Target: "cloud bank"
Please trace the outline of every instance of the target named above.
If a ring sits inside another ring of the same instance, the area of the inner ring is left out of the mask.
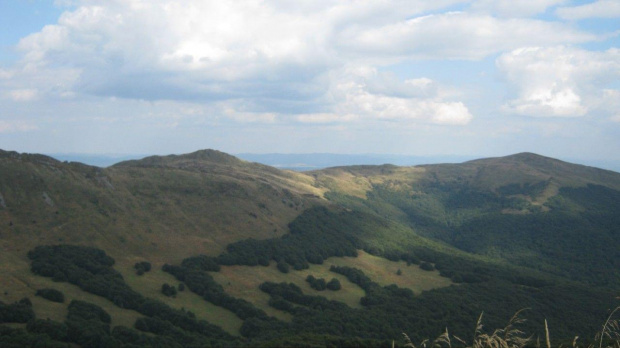
[[[200,132],[208,133],[215,144],[231,144],[233,136],[241,132],[252,141],[267,143],[275,132],[286,132],[307,147],[327,130],[334,132],[332,139],[354,139],[374,150],[388,141],[366,142],[374,136],[401,142],[420,145],[423,138],[450,150],[466,147],[448,145],[459,140],[475,144],[480,139],[531,132],[548,136],[595,128],[594,123],[568,129],[553,122],[593,120],[617,126],[620,72],[616,27],[592,29],[591,18],[617,18],[620,14],[617,1],[600,0],[577,4],[568,0],[376,0],[354,1],[328,0],[238,0],[232,1],[188,0],[60,0],[56,3],[67,8],[58,20],[23,38],[13,47],[19,56],[18,62],[0,66],[0,128],[5,135],[38,130],[63,141],[72,134],[90,134],[95,129],[141,139],[143,133],[150,136],[138,151],[144,154],[164,134],[183,134],[169,141],[176,144],[204,138]],[[127,129],[117,126],[124,121]]]
[[[524,18],[493,17],[493,13],[525,15],[541,12],[559,1],[476,2],[468,12],[434,12],[464,2],[456,0],[433,1],[301,1],[294,4],[277,0],[260,1],[254,0],[222,2],[211,1],[129,0],[91,0],[74,2],[75,7],[61,16],[57,24],[44,27],[41,31],[22,39],[18,46],[23,58],[12,79],[26,82],[12,84],[8,97],[19,102],[43,96],[65,98],[81,95],[147,100],[183,100],[216,105],[218,110],[235,120],[272,122],[279,119],[296,119],[300,121],[342,121],[358,119],[409,120],[463,126],[474,118],[463,101],[434,94],[418,95],[419,86],[396,79],[382,83],[392,85],[380,90],[372,87],[376,77],[362,83],[344,82],[359,79],[350,65],[372,70],[400,62],[423,59],[458,59],[475,60],[524,46],[590,42],[595,36],[560,23]],[[576,112],[580,101],[568,88],[551,95],[546,104],[565,103],[570,112],[554,108],[559,114]],[[511,109],[534,110],[522,101]]]

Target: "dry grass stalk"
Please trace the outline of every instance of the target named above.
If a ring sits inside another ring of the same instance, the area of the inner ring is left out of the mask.
[[[509,321],[506,327],[501,329],[497,329],[490,335],[483,332],[483,325],[482,323],[483,313],[479,316],[474,333],[472,344],[468,345],[465,341],[455,336],[450,337],[448,329],[441,335],[431,342],[428,339],[421,342],[419,346],[415,345],[406,334],[402,333],[406,341],[405,347],[416,348],[430,348],[443,347],[452,348],[452,340],[453,338],[457,347],[480,348],[522,348],[532,346],[531,337],[525,337],[525,333],[516,327],[527,321],[519,316],[524,309],[517,312]],[[613,319],[616,312],[620,311],[620,307],[616,307],[610,314],[602,327],[601,331],[595,336],[594,343],[588,345],[587,348],[620,348],[620,319]],[[545,340],[546,348],[551,348],[550,333],[547,321],[545,319]],[[580,347],[577,343],[579,336],[575,336],[572,343],[572,347],[576,348]],[[540,340],[537,340],[535,347],[541,347]]]
[[[545,333],[547,348],[551,348],[550,337],[547,321],[546,318],[544,322],[545,326]]]

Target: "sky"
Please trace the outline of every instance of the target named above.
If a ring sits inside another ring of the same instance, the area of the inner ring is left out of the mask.
[[[1,0],[0,5],[0,149],[34,153],[145,154],[187,153],[208,147],[231,153],[363,153],[417,155],[499,156],[528,151],[558,158],[620,161],[620,0],[573,1],[569,0],[237,0]]]

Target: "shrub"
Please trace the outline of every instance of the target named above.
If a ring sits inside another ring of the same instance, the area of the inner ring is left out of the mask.
[[[162,294],[169,297],[176,296],[177,292],[176,288],[166,283],[164,283],[161,290]]]
[[[341,289],[341,284],[338,279],[334,278],[333,278],[327,283],[326,288],[333,291],[336,291]]]
[[[288,263],[285,262],[287,261],[282,260],[278,262],[277,265],[278,270],[283,273],[288,273],[290,268]]]
[[[431,271],[435,270],[435,268],[432,263],[427,262],[423,262],[419,265],[420,269],[427,271]]]
[[[36,295],[46,299],[53,302],[64,303],[64,294],[58,290],[50,288],[47,288],[43,289],[37,290]]]
[[[148,272],[151,270],[151,266],[150,262],[144,261],[143,262],[139,262],[134,265],[135,270],[136,268],[136,272],[138,275],[142,275],[146,272]]]

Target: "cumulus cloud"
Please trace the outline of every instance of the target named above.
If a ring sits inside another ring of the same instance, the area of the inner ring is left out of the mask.
[[[480,59],[492,54],[528,45],[556,45],[560,43],[577,43],[590,41],[597,38],[593,35],[581,32],[559,23],[520,18],[500,19],[489,15],[464,12],[452,12],[440,14],[424,16],[370,28],[348,28],[338,34],[341,45],[351,52],[385,59],[404,58],[433,59]]]
[[[290,2],[279,0],[212,1],[132,0],[122,1],[84,0],[77,3],[75,9],[64,13],[56,25],[50,25],[22,40],[18,48],[23,54],[22,67],[31,71],[52,70],[61,73],[72,72],[71,90],[90,94],[152,100],[168,99],[217,100],[243,97],[250,98],[267,96],[272,99],[299,100],[316,98],[327,86],[323,77],[332,70],[341,68],[346,61],[383,65],[411,58],[474,59],[521,46],[585,42],[596,37],[560,24],[528,19],[498,19],[486,14],[454,13],[419,16],[464,1],[460,0],[421,1],[410,0],[347,2],[332,0]],[[525,7],[539,7],[522,0]]]
[[[413,79],[401,81],[389,73],[381,73],[377,69],[367,66],[357,66],[344,69],[332,75],[332,83],[326,97],[325,104],[330,105],[330,113],[301,114],[296,118],[302,122],[343,122],[355,120],[369,120],[419,122],[447,125],[464,125],[469,123],[473,117],[467,108],[462,102],[446,100],[443,96],[441,89],[433,80],[426,78]]]
[[[594,52],[562,46],[545,48],[537,47],[531,47],[518,49],[500,56],[496,62],[498,68],[506,80],[516,92],[517,97],[504,105],[505,109],[513,113],[530,116],[547,117],[574,117],[583,116],[593,109],[601,109],[603,104],[600,95],[602,90],[608,85],[620,77],[620,50],[612,49],[602,52]]]
[[[572,20],[576,20],[588,18],[615,18],[620,17],[620,2],[613,0],[599,0],[587,4],[569,7],[562,7],[557,9],[556,13],[560,18]]]
[[[53,97],[68,99],[110,97],[131,100],[162,101],[208,106],[196,118],[218,118],[246,123],[275,123],[293,121],[307,123],[386,122],[467,125],[474,117],[463,100],[442,83],[419,74],[405,78],[381,71],[383,66],[420,60],[476,60],[509,51],[498,59],[497,66],[517,94],[504,108],[518,114],[549,116],[580,116],[610,103],[594,97],[610,67],[597,69],[615,59],[611,50],[601,55],[558,46],[594,41],[598,37],[561,22],[524,17],[545,12],[565,1],[561,0],[470,0],[370,0],[366,1],[302,0],[294,2],[279,0],[200,1],[145,0],[59,0],[71,8],[59,18],[58,23],[22,39],[17,47],[23,59],[11,69],[0,70],[0,95],[16,102]],[[451,5],[471,4],[463,12],[445,12]],[[585,77],[592,70],[597,77]],[[518,49],[535,46],[539,49]]]

